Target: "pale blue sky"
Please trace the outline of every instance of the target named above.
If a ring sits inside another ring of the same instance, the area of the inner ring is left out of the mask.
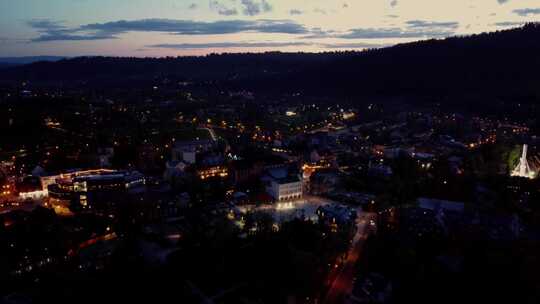
[[[516,26],[524,22],[540,20],[540,0],[155,0],[0,0],[0,56],[60,55],[65,56],[90,55],[143,56],[160,56],[202,54],[214,52],[261,51],[275,50],[288,51],[322,51],[377,47],[426,38],[442,38],[447,36],[491,31]]]

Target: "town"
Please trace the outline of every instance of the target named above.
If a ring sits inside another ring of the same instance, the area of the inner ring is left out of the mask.
[[[23,83],[0,90],[0,133],[0,193],[1,283],[10,293],[4,295],[6,303],[15,303],[25,297],[49,301],[61,294],[67,299],[90,288],[89,302],[107,296],[121,301],[127,292],[132,299],[164,300],[174,296],[190,303],[384,303],[432,299],[437,293],[451,301],[459,301],[473,284],[481,293],[501,284],[491,264],[503,265],[511,262],[518,250],[526,251],[526,258],[535,260],[539,253],[537,243],[522,241],[536,238],[540,221],[540,185],[536,177],[540,168],[538,127],[529,120],[534,104],[504,104],[506,111],[494,113],[462,110],[451,111],[437,104],[422,105],[392,100],[355,101],[290,94],[280,96],[260,95],[256,92],[201,88],[199,83],[175,82],[165,78],[141,88],[100,93],[89,89],[47,89]],[[529,282],[535,282],[536,269],[525,262],[516,269],[504,269]],[[462,291],[450,294],[441,287],[445,284],[459,284]],[[476,266],[464,271],[470,261]]]
[[[0,0],[0,304],[178,303],[183,304],[507,304],[540,304],[540,26],[540,0],[470,0],[452,1],[400,0],[151,0]]]

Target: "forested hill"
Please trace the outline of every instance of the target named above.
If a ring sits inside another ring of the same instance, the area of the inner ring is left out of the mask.
[[[453,37],[442,40],[429,40],[397,45],[392,47],[360,52],[314,53],[281,53],[277,52],[258,54],[227,54],[198,57],[144,58],[85,57],[50,62],[41,62],[0,70],[0,82],[15,82],[29,80],[34,83],[50,85],[60,84],[65,85],[81,83],[98,86],[125,85],[165,78],[170,80],[215,81],[230,86],[261,90],[300,91],[319,93],[358,95],[398,94],[419,95],[454,95],[468,94],[473,95],[540,96],[540,24],[529,24],[520,28],[463,37]]]
[[[383,49],[365,52],[351,58],[338,59],[332,65],[324,66],[309,74],[323,76],[318,78],[320,83],[332,88],[347,90],[365,90],[370,93],[448,94],[466,94],[522,96],[533,95],[540,96],[540,24],[529,24],[521,28],[464,37],[453,37],[442,40],[430,40],[398,45]]]
[[[173,79],[199,81],[231,81],[243,79],[253,79],[275,75],[291,74],[303,71],[310,67],[328,63],[341,56],[336,53],[317,54],[309,53],[289,53],[272,52],[264,53],[213,54],[201,57],[136,58],[132,57],[81,57],[53,62],[41,62],[9,69],[0,73],[0,80],[6,81],[13,80],[19,81],[26,80],[51,84],[58,82],[72,82],[83,81],[87,83],[104,84],[129,84],[134,81],[144,81],[167,77]]]

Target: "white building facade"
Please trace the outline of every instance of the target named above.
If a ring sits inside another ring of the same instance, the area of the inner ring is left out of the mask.
[[[302,198],[303,194],[303,184],[301,180],[297,178],[290,178],[278,180],[272,180],[269,189],[269,193],[275,200],[280,202],[285,201],[293,200]]]

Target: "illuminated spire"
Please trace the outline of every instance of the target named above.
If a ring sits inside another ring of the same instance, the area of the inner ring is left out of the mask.
[[[527,150],[528,146],[525,144],[523,147],[522,155],[518,164],[516,168],[512,171],[511,176],[525,177],[526,178],[532,179],[534,178],[536,174],[535,173],[530,167],[527,160]]]

